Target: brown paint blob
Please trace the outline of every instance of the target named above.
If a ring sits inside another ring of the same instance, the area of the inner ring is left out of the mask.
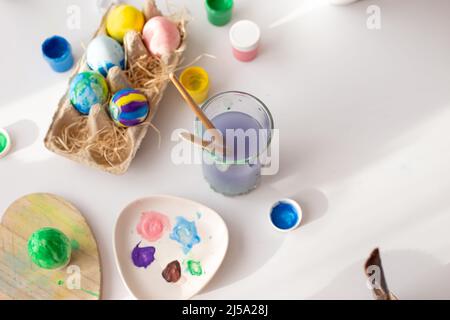
[[[175,261],[170,262],[164,270],[163,269],[162,275],[165,280],[170,283],[174,283],[178,281],[180,279],[181,275],[181,266],[179,262],[175,260]]]

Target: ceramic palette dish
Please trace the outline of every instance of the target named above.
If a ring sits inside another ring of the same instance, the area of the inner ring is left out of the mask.
[[[127,288],[136,299],[188,299],[200,292],[212,278],[219,268],[225,256],[228,246],[228,232],[225,222],[216,212],[201,204],[185,199],[169,196],[152,196],[132,202],[122,211],[117,220],[114,233],[114,249],[119,272]]]
[[[98,300],[101,295],[101,274],[100,261],[96,241],[85,219],[77,209],[60,197],[49,194],[39,193],[25,196],[15,201],[7,210],[3,216],[0,226],[0,299],[28,300],[32,299],[41,300]],[[61,230],[72,242],[73,251],[68,266],[59,269],[49,270],[40,268],[32,263],[27,251],[27,241],[32,233],[44,227],[52,227]]]

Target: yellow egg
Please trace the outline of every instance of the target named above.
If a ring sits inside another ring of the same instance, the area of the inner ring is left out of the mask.
[[[109,35],[113,38],[122,43],[125,34],[129,31],[134,30],[138,32],[142,31],[145,21],[143,13],[134,7],[130,5],[123,4],[116,7],[111,10],[107,17],[106,24],[106,28]]]

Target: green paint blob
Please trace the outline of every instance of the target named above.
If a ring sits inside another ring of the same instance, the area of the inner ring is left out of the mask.
[[[56,283],[60,286],[62,286],[64,283],[64,281],[62,280],[60,280]]]
[[[201,276],[203,273],[202,267],[200,261],[190,260],[188,260],[187,263],[187,269],[191,275],[197,276]]]
[[[8,144],[8,140],[6,136],[2,133],[0,131],[0,153],[1,153],[6,149]]]
[[[42,228],[32,234],[28,241],[28,253],[33,263],[44,269],[56,269],[64,266],[69,262],[71,254],[71,241],[60,231],[53,228]]]

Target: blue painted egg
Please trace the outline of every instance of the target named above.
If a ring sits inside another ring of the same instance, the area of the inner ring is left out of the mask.
[[[112,98],[109,105],[109,113],[116,124],[123,127],[129,127],[138,125],[144,122],[148,116],[150,107],[146,96],[141,92],[137,90],[129,88],[118,91]]]
[[[117,41],[112,38],[105,35],[100,35],[95,38],[90,42],[86,51],[86,61],[88,65],[92,70],[100,72],[104,76],[106,77],[109,69],[115,66],[117,66],[124,70],[125,62],[125,57],[124,50],[121,45]]]
[[[77,110],[84,115],[88,115],[90,110],[93,105],[98,104],[102,105],[107,102],[109,94],[108,86],[105,79],[99,73],[91,71],[86,71],[78,74],[74,77],[70,85],[69,94],[70,101],[76,110]]]

